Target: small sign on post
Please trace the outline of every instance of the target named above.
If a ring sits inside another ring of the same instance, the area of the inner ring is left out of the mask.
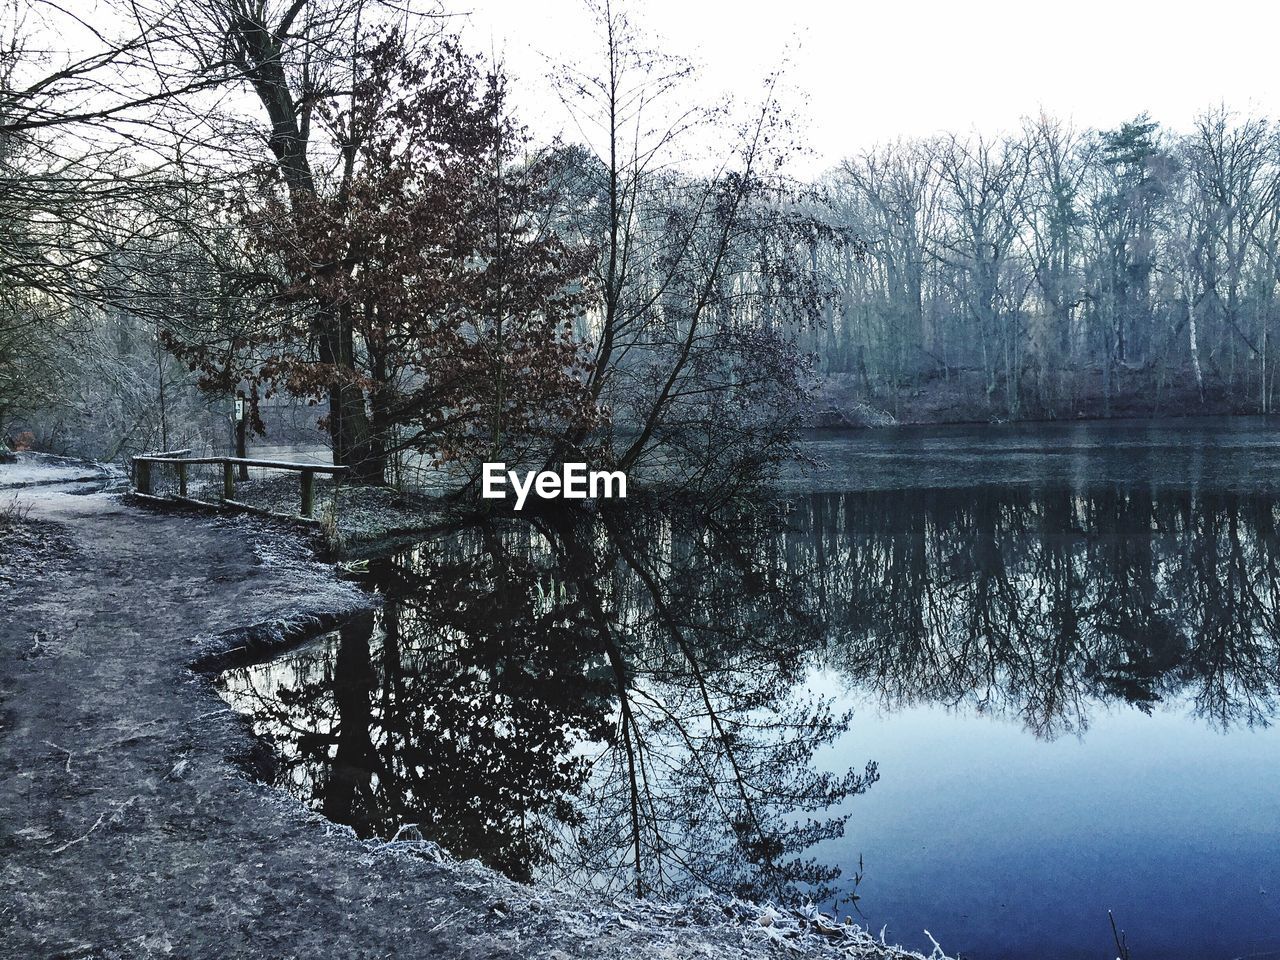
[[[236,396],[234,409],[236,457],[242,459],[247,458],[247,402],[243,391],[238,391]],[[240,480],[248,480],[249,476],[247,464],[240,463],[238,473]]]

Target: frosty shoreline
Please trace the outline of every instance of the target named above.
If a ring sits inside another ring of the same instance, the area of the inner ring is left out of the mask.
[[[268,758],[243,721],[219,703],[206,678],[190,672],[195,662],[209,669],[230,655],[258,657],[370,602],[368,597],[311,556],[299,539],[247,518],[218,519],[137,509],[110,495],[79,495],[55,485],[20,492],[30,511],[24,551],[0,557],[11,577],[0,582],[7,608],[22,613],[0,621],[0,655],[13,666],[0,680],[0,957],[383,957],[389,955],[471,957],[770,957],[918,958],[857,927],[840,925],[815,913],[706,897],[683,903],[595,899],[577,892],[517,884],[473,861],[459,863],[428,841],[365,842],[246,774]]]

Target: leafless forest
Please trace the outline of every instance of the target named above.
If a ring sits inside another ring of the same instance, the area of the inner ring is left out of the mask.
[[[577,455],[707,486],[728,471],[749,477],[790,456],[798,428],[813,424],[1273,411],[1276,383],[1273,339],[1280,274],[1280,130],[1270,119],[1210,106],[1189,131],[1141,115],[1115,130],[1081,130],[1045,114],[1010,132],[965,132],[880,145],[813,180],[790,175],[804,139],[769,76],[739,102],[704,106],[691,90],[694,70],[609,4],[583,4],[599,42],[573,63],[549,66],[573,136],[543,141],[521,124],[502,68],[466,48],[446,8],[362,0],[113,0],[85,19],[65,5],[9,0],[0,32],[0,430],[12,445],[112,459],[148,448],[226,447],[231,399],[242,390],[265,443],[331,442],[336,460],[377,481],[406,456],[451,463]]]
[[[1276,390],[1271,332],[1276,313],[1277,239],[1280,223],[1280,139],[1268,118],[1241,116],[1221,107],[1203,112],[1192,131],[1170,132],[1145,115],[1112,130],[1078,130],[1047,115],[1026,121],[1021,131],[1004,137],[950,136],[888,145],[847,160],[823,185],[827,216],[862,240],[861,256],[819,249],[814,266],[839,293],[820,328],[807,336],[827,372],[851,376],[856,390],[891,407],[906,403],[927,383],[953,384],[950,395],[974,415],[1015,419],[1193,412],[1208,405],[1270,414]]]

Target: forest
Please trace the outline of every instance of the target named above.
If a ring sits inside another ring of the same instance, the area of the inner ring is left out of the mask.
[[[1113,130],[1079,130],[1047,114],[1025,121],[1021,131],[1000,137],[950,135],[883,146],[846,161],[823,183],[826,214],[861,241],[853,250],[814,249],[813,268],[838,294],[805,342],[830,374],[846,377],[854,394],[896,410],[916,408],[927,384],[946,384],[941,398],[960,404],[975,419],[1034,419],[1222,411],[1271,413],[1276,385],[1270,333],[1275,317],[1277,230],[1280,226],[1280,155],[1274,122],[1217,107],[1201,112],[1192,131],[1171,132],[1144,114]]]
[[[1259,90],[1266,59],[1206,34],[1262,43],[1256,11],[1153,17],[997,5],[684,4],[671,0],[112,0],[0,0],[0,599],[0,957],[506,956],[526,960],[813,957],[874,960],[1021,959],[1280,957],[1280,517],[1275,409],[1280,318],[1280,123],[1265,106],[1189,101],[1191,90]],[[830,45],[764,62],[791,24]],[[1083,71],[1123,42],[1125,69]]]
[[[415,465],[445,466],[474,481],[481,460],[536,464],[575,458],[706,490],[731,475],[749,482],[792,457],[804,427],[1272,411],[1276,382],[1271,342],[1280,276],[1280,131],[1270,119],[1212,106],[1185,132],[1142,114],[1114,130],[1078,129],[1045,113],[1008,134],[960,133],[880,144],[808,180],[791,172],[805,141],[771,74],[749,95],[705,106],[693,92],[694,64],[653,50],[642,26],[609,2],[584,4],[599,43],[574,62],[549,67],[574,136],[540,140],[521,122],[501,63],[468,50],[444,7],[406,9],[378,0],[198,0],[175,9],[149,0],[115,0],[113,18],[90,22],[55,4],[9,4],[0,30],[0,431],[10,446],[107,459],[172,447],[225,451],[232,398],[243,394],[253,432],[272,443],[327,444],[358,480],[403,482]]]

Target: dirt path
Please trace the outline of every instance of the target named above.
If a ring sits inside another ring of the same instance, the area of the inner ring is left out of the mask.
[[[357,588],[337,581],[297,545],[245,520],[225,521],[144,511],[107,495],[73,496],[57,487],[30,491],[31,521],[64,538],[40,571],[27,570],[0,597],[0,957],[188,958],[583,957],[760,956],[777,949],[761,926],[672,911],[670,929],[647,929],[632,910],[514,885],[477,866],[406,853],[405,846],[368,845],[245,776],[243,763],[261,749],[203,681],[186,669],[201,647],[192,639],[264,621],[368,604]]]

